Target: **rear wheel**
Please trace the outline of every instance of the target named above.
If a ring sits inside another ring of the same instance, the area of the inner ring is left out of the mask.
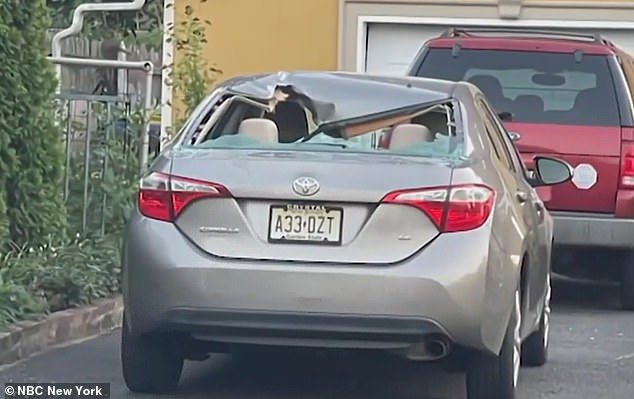
[[[623,309],[628,310],[634,310],[634,256],[629,256],[625,262],[622,267],[620,286],[620,298]]]
[[[499,355],[481,354],[476,354],[467,370],[466,379],[467,399],[514,399],[519,376],[521,357],[521,339],[520,335],[521,315],[521,294],[518,286],[514,299],[514,307]]]
[[[536,367],[543,366],[548,360],[549,337],[550,329],[550,321],[551,309],[550,305],[551,293],[551,278],[549,273],[547,279],[546,295],[544,301],[544,307],[541,315],[541,319],[539,324],[539,328],[526,339],[522,345],[522,357],[521,355],[522,364],[529,367]]]
[[[168,393],[175,389],[181,376],[184,361],[182,357],[169,350],[172,346],[165,338],[155,335],[139,337],[131,335],[128,330],[125,315],[121,332],[121,356],[123,375],[126,385],[130,391],[138,393],[146,393],[161,394]]]

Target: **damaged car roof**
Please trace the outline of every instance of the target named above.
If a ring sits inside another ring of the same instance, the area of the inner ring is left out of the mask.
[[[439,102],[450,98],[457,83],[442,80],[408,77],[375,76],[355,73],[338,72],[297,71],[295,72],[281,72],[235,77],[222,83],[221,87],[231,93],[265,101],[274,100],[278,95],[278,91],[282,90],[291,99],[304,104],[313,114],[319,124],[337,120],[346,119],[429,103]]]

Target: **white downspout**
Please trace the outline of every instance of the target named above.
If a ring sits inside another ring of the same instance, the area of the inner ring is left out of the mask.
[[[78,6],[74,11],[71,25],[67,28],[58,32],[52,37],[52,58],[62,58],[62,48],[61,43],[63,39],[79,34],[83,28],[84,18],[84,14],[91,12],[96,12],[131,11],[140,10],[145,4],[146,0],[134,0],[130,2],[104,3],[85,3]],[[58,80],[58,94],[61,90],[62,64],[56,64],[56,76]]]

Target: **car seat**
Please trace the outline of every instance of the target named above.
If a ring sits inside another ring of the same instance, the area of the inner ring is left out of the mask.
[[[238,133],[239,136],[244,136],[271,143],[278,143],[278,129],[275,123],[270,120],[262,118],[250,118],[242,121],[239,126]]]
[[[434,140],[434,136],[430,129],[423,125],[417,124],[402,124],[395,127],[391,135],[389,147],[391,149],[399,149],[416,144],[427,142],[431,142]]]
[[[515,119],[519,121],[528,121],[533,122],[542,120],[544,111],[544,102],[542,98],[536,95],[519,95],[514,101],[514,111]]]
[[[281,143],[289,143],[294,142],[308,135],[308,123],[306,114],[303,107],[297,103],[292,101],[287,101],[278,103],[273,113],[269,113],[264,117],[271,120],[277,125],[279,141]]]

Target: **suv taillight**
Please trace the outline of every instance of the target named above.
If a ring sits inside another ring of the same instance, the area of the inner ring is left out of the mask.
[[[621,159],[621,167],[620,186],[623,188],[634,188],[634,142],[622,142]]]
[[[187,205],[196,200],[204,198],[218,198],[229,197],[230,193],[224,186],[214,183],[187,178],[155,172],[153,172],[141,179],[138,195],[138,208],[140,213],[149,218],[169,222],[173,222],[184,209]]]
[[[413,206],[423,211],[442,233],[446,233],[473,230],[483,225],[491,213],[495,198],[495,192],[489,187],[482,185],[455,185],[457,186],[419,189],[413,189],[394,191],[385,196],[381,202]]]

